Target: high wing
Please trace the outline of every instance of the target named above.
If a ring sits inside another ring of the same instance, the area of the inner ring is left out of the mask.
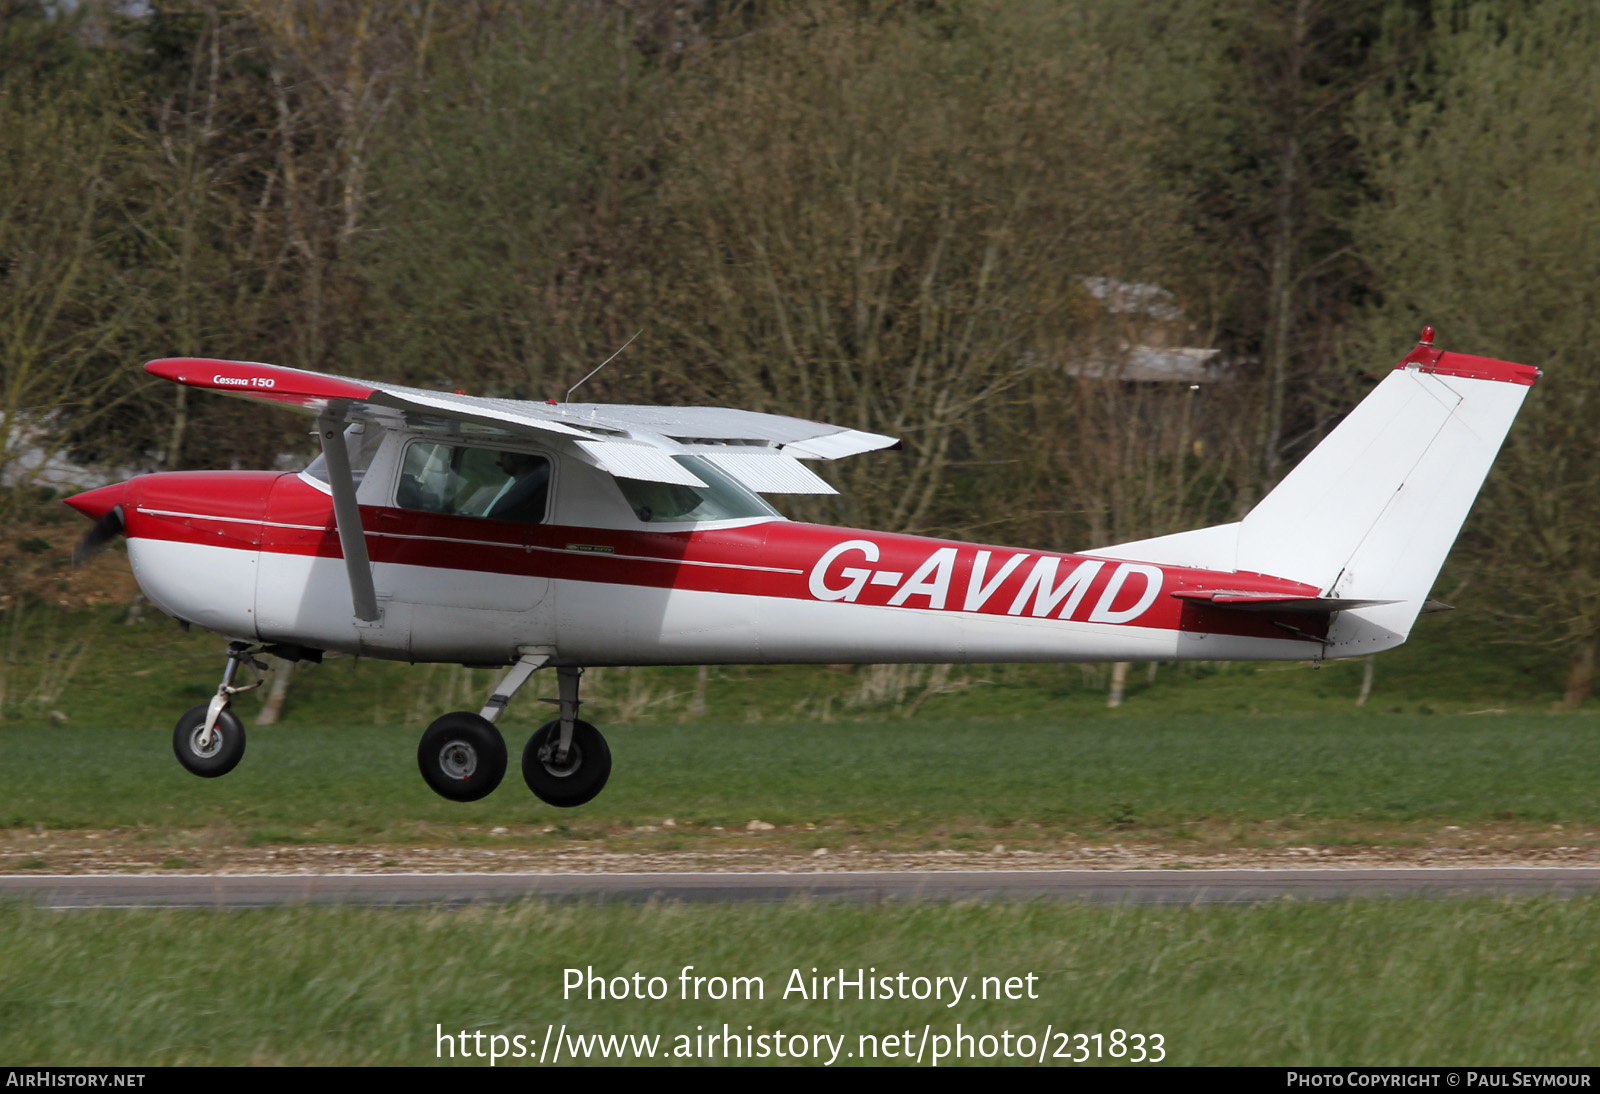
[[[695,454],[758,493],[835,493],[834,488],[798,461],[834,459],[896,445],[895,438],[792,417],[718,407],[662,407],[521,401],[489,398],[391,385],[261,363],[194,358],[170,358],[147,362],[145,371],[173,382],[284,406],[338,422],[364,417],[414,425],[450,421],[467,422],[550,441],[564,441],[578,458],[617,476],[693,486],[707,485],[671,456]]]
[[[381,619],[347,451],[340,438],[346,421],[370,418],[396,427],[465,422],[566,445],[571,454],[615,476],[700,487],[707,485],[673,455],[697,455],[758,493],[836,493],[831,486],[800,463],[798,459],[831,459],[895,445],[895,438],[795,418],[723,408],[665,408],[504,400],[391,385],[261,363],[197,358],[167,358],[146,363],[146,372],[177,383],[274,404],[316,415],[355,617],[368,625]]]

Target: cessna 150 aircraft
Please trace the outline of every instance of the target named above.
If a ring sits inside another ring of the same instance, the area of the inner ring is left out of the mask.
[[[835,459],[894,445],[893,438],[800,419],[737,410],[508,401],[379,384],[258,363],[182,358],[150,361],[147,372],[177,382],[315,414],[323,455],[303,471],[155,473],[77,495],[67,503],[97,522],[80,546],[85,554],[124,532],[133,572],[148,598],[168,614],[232,639],[217,695],[179,718],[173,741],[179,761],[197,776],[223,776],[241,760],[246,740],[230,699],[261,681],[254,653],[319,660],[326,651],[407,661],[510,666],[481,711],[445,713],[423,733],[417,759],[428,786],[451,800],[475,801],[497,788],[508,760],[496,718],[537,669],[556,670],[560,715],[534,732],[522,755],[522,773],[533,794],[556,807],[582,805],[603,789],[612,763],[604,737],[578,714],[582,668],[601,665],[1314,659],[1369,654],[1404,642],[1538,369],[1435,349],[1429,327],[1421,343],[1256,507],[1239,522],[1068,555],[786,521],[760,495],[834,491],[800,461]],[[255,684],[234,684],[241,666],[255,673]]]

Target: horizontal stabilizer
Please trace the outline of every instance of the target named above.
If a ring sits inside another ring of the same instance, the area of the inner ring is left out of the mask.
[[[1227,590],[1177,590],[1170,595],[1179,599],[1205,602],[1217,607],[1234,610],[1263,612],[1272,611],[1290,611],[1323,614],[1396,603],[1392,600],[1350,599],[1318,597],[1293,597],[1275,593]]]

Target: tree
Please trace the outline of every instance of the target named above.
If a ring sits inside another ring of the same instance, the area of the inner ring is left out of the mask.
[[[1351,250],[1350,219],[1368,198],[1361,154],[1347,122],[1358,95],[1391,72],[1411,42],[1409,5],[1388,0],[1249,0],[1219,7],[1209,25],[1193,26],[1187,62],[1201,79],[1199,96],[1167,104],[1189,137],[1166,152],[1169,169],[1186,178],[1195,198],[1192,208],[1211,260],[1207,277],[1220,343],[1247,381],[1252,405],[1238,408],[1253,420],[1256,473],[1241,482],[1236,511],[1247,511],[1348,407],[1353,395],[1337,356],[1338,334],[1366,289],[1365,272]]]
[[[1352,339],[1351,356],[1371,361],[1414,339],[1424,322],[1437,324],[1442,346],[1535,364],[1546,374],[1530,395],[1468,527],[1469,560],[1516,637],[1563,647],[1572,660],[1565,701],[1575,705],[1590,696],[1600,647],[1600,439],[1592,425],[1600,400],[1600,367],[1593,350],[1600,332],[1600,200],[1593,183],[1600,174],[1600,31],[1589,5],[1571,0],[1440,6],[1438,37],[1426,61],[1366,104],[1359,128],[1382,198],[1361,221],[1356,240],[1382,294]]]
[[[138,154],[123,199],[130,238],[127,249],[138,256],[135,275],[142,294],[140,327],[147,340],[143,355],[255,356],[265,298],[276,286],[270,274],[270,235],[262,230],[265,215],[258,190],[265,160],[255,135],[264,128],[264,80],[249,59],[260,44],[248,20],[227,19],[216,3],[199,2],[161,8],[127,24],[128,41],[140,46],[124,66],[122,108],[128,130],[139,137]],[[159,451],[167,469],[184,467],[192,415],[187,387],[160,394],[172,406],[166,428],[157,436],[153,428],[159,417],[151,413],[146,447]],[[228,421],[230,428],[199,433],[225,432],[237,442],[239,414],[216,406],[198,411],[205,421]],[[214,445],[203,445],[202,459],[219,457]],[[246,455],[236,449],[223,458]]]
[[[12,485],[27,486],[43,461],[69,444],[68,419],[77,427],[103,420],[131,395],[128,383],[99,384],[114,347],[130,326],[133,309],[124,274],[108,256],[106,242],[114,234],[117,179],[125,164],[126,150],[104,100],[92,63],[73,54],[71,39],[55,42],[59,63],[0,69],[0,475]],[[0,27],[0,59],[10,54],[31,29],[24,18]],[[15,491],[0,494],[0,520],[12,516]]]
[[[1083,281],[1088,274],[1140,281],[1160,270],[1175,211],[1104,77],[1118,70],[1082,17],[1031,6],[1021,16],[993,7],[818,4],[790,4],[754,33],[732,33],[685,57],[668,124],[654,313],[662,334],[651,348],[698,399],[830,420],[903,438],[905,453],[829,470],[845,483],[842,519],[902,529],[957,531],[978,528],[999,516],[995,497],[975,488],[991,469],[1028,456],[1041,440],[1015,428],[1007,400],[1032,373],[1058,369],[1073,347],[1106,337]]]
[[[664,75],[640,56],[626,22],[550,6],[529,6],[508,16],[489,45],[440,57],[405,121],[388,132],[375,151],[376,224],[355,252],[372,318],[366,331],[345,345],[348,355],[380,355],[391,371],[418,381],[519,398],[557,397],[648,321],[638,296],[651,268],[640,227],[656,176]],[[635,402],[659,395],[637,347],[584,390],[590,400],[625,373]]]

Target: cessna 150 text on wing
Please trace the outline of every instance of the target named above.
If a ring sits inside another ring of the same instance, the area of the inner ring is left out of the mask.
[[[317,660],[326,651],[399,660],[511,666],[481,711],[444,714],[424,732],[417,756],[425,781],[445,798],[474,801],[496,789],[508,759],[495,719],[536,669],[556,669],[560,716],[534,732],[522,755],[523,776],[535,795],[557,807],[584,804],[604,787],[612,762],[604,737],[577,714],[584,665],[1317,659],[1379,652],[1404,642],[1538,369],[1433,349],[1433,330],[1253,511],[1235,523],[1069,555],[789,522],[760,495],[834,491],[800,461],[833,459],[894,445],[892,438],[799,419],[737,410],[517,402],[385,385],[255,363],[183,358],[149,362],[154,376],[316,414],[323,455],[302,472],[185,472],[152,474],[78,495],[68,503],[97,522],[80,547],[87,551],[124,532],[135,578],[162,611],[232,639],[216,697],[181,716],[173,740],[178,759],[198,776],[222,776],[241,760],[245,733],[229,707],[238,668],[261,669],[254,652]]]

